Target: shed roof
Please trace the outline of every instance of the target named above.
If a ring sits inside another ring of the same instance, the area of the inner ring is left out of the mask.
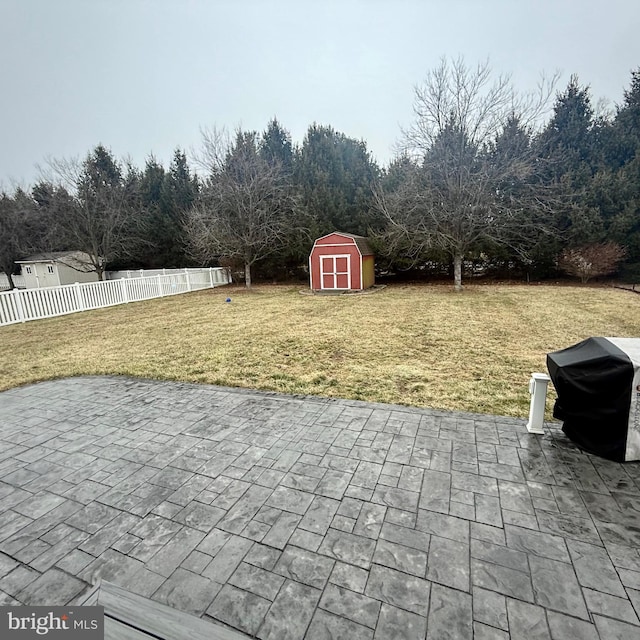
[[[36,254],[26,257],[21,260],[15,260],[16,264],[52,263],[60,263],[79,271],[85,271],[90,270],[91,258],[87,253],[80,251],[66,251],[62,252],[52,252],[40,254]]]
[[[331,235],[338,235],[352,239],[355,243],[359,250],[362,255],[374,255],[374,252],[371,247],[367,238],[363,236],[342,232],[336,231],[321,237],[317,239],[316,242]]]

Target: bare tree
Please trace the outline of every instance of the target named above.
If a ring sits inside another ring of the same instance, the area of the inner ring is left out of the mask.
[[[49,224],[48,245],[51,250],[67,249],[80,252],[67,262],[68,266],[83,271],[94,271],[102,281],[107,263],[129,255],[140,240],[139,228],[143,221],[138,214],[135,181],[124,176],[121,167],[108,150],[99,144],[81,163],[78,159],[49,161],[50,177],[56,182],[41,183],[41,188],[55,194],[61,190],[69,190],[71,194],[61,206],[59,198],[49,198],[45,206],[50,208],[48,219]]]
[[[448,254],[454,263],[454,289],[462,290],[462,261],[470,250],[484,242],[509,245],[520,252],[538,232],[545,230],[549,207],[536,176],[539,167],[530,143],[534,125],[548,106],[555,82],[542,81],[536,94],[518,95],[507,76],[493,78],[487,62],[470,69],[461,58],[450,63],[444,58],[438,67],[428,74],[424,84],[415,88],[415,123],[404,131],[403,150],[415,160],[405,173],[405,178],[395,190],[386,193],[378,187],[376,195],[377,206],[388,220],[387,240],[402,246],[418,260],[428,248]]]
[[[583,284],[587,283],[590,278],[609,275],[615,272],[627,253],[625,248],[613,242],[604,242],[573,249],[566,249],[559,258],[558,265],[564,272],[570,275],[579,277]]]
[[[190,250],[196,259],[207,262],[222,258],[240,260],[244,266],[246,287],[251,288],[251,268],[259,260],[282,248],[292,232],[292,212],[296,204],[289,178],[276,163],[268,163],[258,152],[256,133],[238,131],[232,144],[224,132],[215,129],[213,132],[203,132],[203,150],[200,157],[200,164],[208,169],[209,175],[198,202],[186,216],[186,229]]]

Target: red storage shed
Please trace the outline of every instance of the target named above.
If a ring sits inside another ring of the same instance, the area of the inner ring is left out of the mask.
[[[316,240],[312,249],[309,260],[310,278],[311,289],[315,291],[340,290],[362,290],[374,285],[375,280],[374,271],[374,254],[366,238],[348,233],[334,232]]]

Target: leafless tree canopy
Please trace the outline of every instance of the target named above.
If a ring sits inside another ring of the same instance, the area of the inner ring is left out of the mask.
[[[428,72],[423,84],[414,86],[414,123],[403,131],[402,150],[421,156],[429,150],[443,132],[452,127],[459,131],[471,146],[480,147],[491,143],[512,117],[516,117],[525,129],[533,130],[541,122],[541,118],[548,111],[558,75],[549,79],[542,77],[535,92],[523,94],[516,91],[508,75],[493,76],[488,60],[473,67],[468,66],[462,57],[450,61],[443,57],[438,67]]]
[[[251,287],[251,266],[281,248],[292,233],[291,214],[296,204],[290,181],[278,165],[269,163],[258,154],[256,133],[238,131],[232,144],[223,130],[203,131],[203,145],[199,162],[210,172],[199,201],[186,217],[187,235],[192,254],[203,263],[222,258],[241,261],[245,269],[246,286]]]
[[[519,96],[513,89],[508,78],[503,76],[493,79],[487,62],[471,69],[460,59],[450,62],[443,60],[438,68],[429,73],[423,86],[416,87],[414,104],[415,120],[413,126],[404,131],[404,148],[409,160],[399,186],[387,192],[377,188],[376,203],[390,224],[385,239],[391,247],[402,247],[406,254],[417,259],[429,248],[448,254],[453,261],[455,288],[461,289],[461,263],[469,251],[485,242],[504,244],[519,250],[543,228],[549,208],[534,177],[539,166],[530,145],[533,124],[546,107],[552,91],[550,83],[542,84],[538,95]]]

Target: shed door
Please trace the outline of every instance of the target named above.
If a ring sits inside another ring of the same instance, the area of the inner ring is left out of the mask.
[[[350,289],[350,255],[337,255],[335,256],[320,256],[321,266],[321,289]]]

